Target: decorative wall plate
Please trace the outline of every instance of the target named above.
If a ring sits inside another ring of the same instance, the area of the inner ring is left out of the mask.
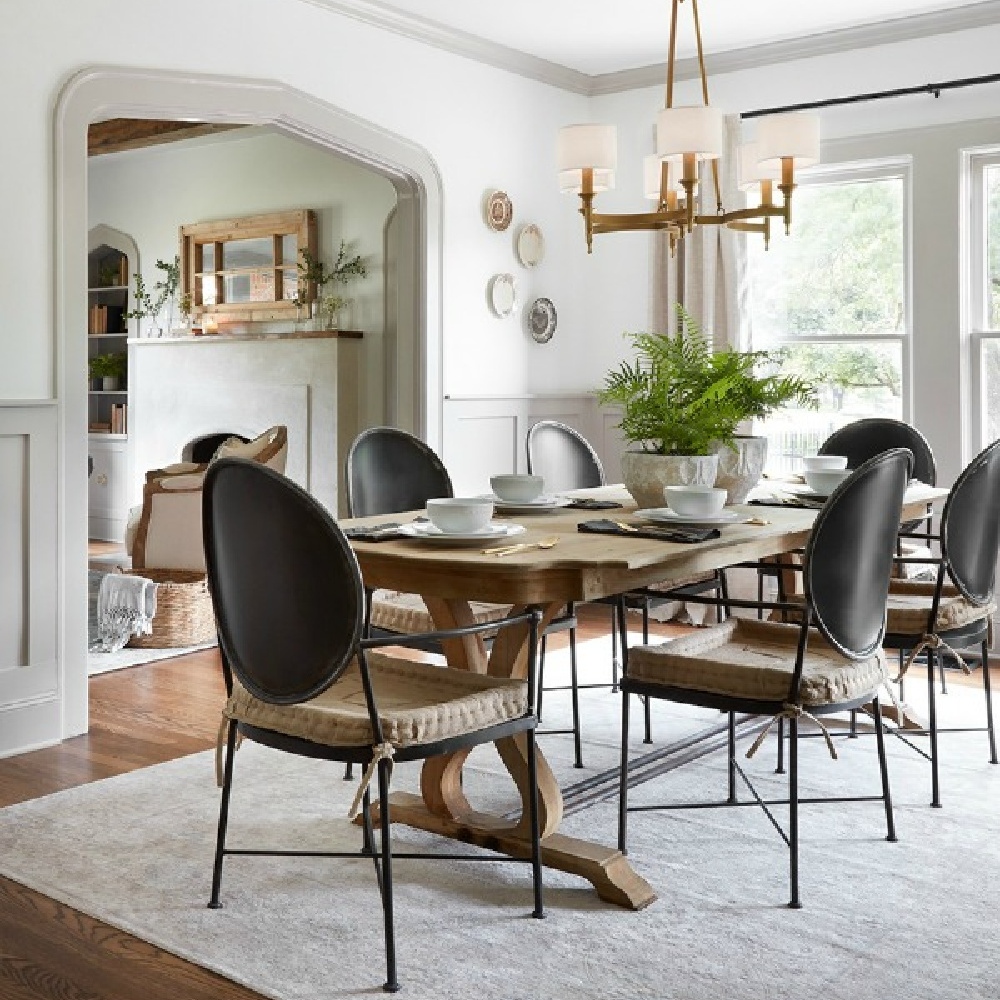
[[[527,313],[527,325],[532,338],[538,343],[543,344],[551,340],[557,325],[557,312],[552,302],[549,298],[539,297],[530,306]]]
[[[506,273],[501,273],[493,276],[490,280],[488,291],[488,298],[490,307],[496,316],[501,318],[509,316],[513,310],[516,303],[516,283],[513,275]]]
[[[541,229],[535,224],[528,224],[523,227],[518,234],[516,242],[516,252],[519,260],[522,265],[529,268],[537,266],[544,257],[544,239]]]
[[[487,224],[493,231],[500,232],[507,230],[512,220],[513,210],[511,200],[505,192],[500,190],[496,190],[488,193],[485,205],[485,215]]]

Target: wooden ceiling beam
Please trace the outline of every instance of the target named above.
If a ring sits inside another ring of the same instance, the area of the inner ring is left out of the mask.
[[[88,129],[88,155],[93,156],[142,148],[226,131],[246,126],[238,125],[120,118],[91,124]]]

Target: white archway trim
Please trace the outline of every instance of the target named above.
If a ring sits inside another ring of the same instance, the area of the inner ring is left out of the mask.
[[[59,404],[58,450],[59,640],[63,702],[63,737],[84,733],[88,725],[86,649],[86,578],[82,571],[87,538],[86,485],[86,427],[85,340],[79,334],[79,317],[86,315],[87,186],[87,128],[92,121],[120,117],[265,125],[353,160],[390,179],[400,200],[418,206],[412,250],[418,280],[412,328],[417,332],[422,388],[417,419],[421,435],[439,451],[442,437],[442,339],[443,193],[440,172],[427,152],[410,141],[314,97],[278,82],[114,67],[90,67],[72,76],[60,93],[55,112],[54,198],[55,396]]]

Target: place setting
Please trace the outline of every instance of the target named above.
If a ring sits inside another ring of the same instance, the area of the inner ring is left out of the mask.
[[[756,505],[793,507],[807,509],[821,509],[829,497],[846,478],[851,475],[852,470],[847,468],[848,460],[846,456],[830,454],[804,456],[803,461],[803,473],[785,480],[767,480],[765,488],[771,491],[771,495],[758,497],[747,502]]]
[[[496,513],[503,515],[537,515],[551,513],[559,509],[572,506],[572,502],[569,498],[544,494],[544,478],[538,475],[524,474],[499,474],[490,477],[490,485],[493,492],[485,497],[493,502]]]

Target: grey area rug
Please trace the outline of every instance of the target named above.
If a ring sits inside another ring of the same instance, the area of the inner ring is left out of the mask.
[[[944,737],[944,810],[930,810],[928,768],[893,740],[891,766],[900,844],[886,844],[881,804],[806,806],[802,814],[802,911],[787,910],[787,852],[757,809],[632,814],[629,856],[660,894],[655,904],[637,914],[602,903],[584,880],[546,871],[547,920],[532,921],[529,867],[401,861],[395,866],[399,962],[404,995],[418,1000],[614,998],[923,998],[941,1000],[996,997],[1000,949],[994,929],[1000,869],[1000,768],[988,764],[984,734]],[[320,1000],[377,995],[384,975],[381,915],[372,865],[367,861],[237,858],[226,861],[222,911],[206,910],[218,804],[211,753],[203,753],[0,810],[0,873],[279,1000]],[[336,765],[302,760],[246,743],[237,758],[230,845],[353,850],[360,837],[345,815],[353,790]],[[819,739],[806,740],[802,754],[803,794],[876,792],[878,785],[874,740],[837,740],[842,759],[832,762]],[[584,695],[587,769],[574,771],[568,737],[541,737],[541,744],[563,782],[615,764],[618,700],[604,691]],[[633,792],[632,803],[720,797],[725,785],[724,760],[718,754],[646,784]],[[466,789],[472,801],[503,809],[516,806],[494,751],[478,750],[466,771]],[[610,800],[566,818],[563,832],[614,844],[617,810]],[[654,735],[659,743],[719,719],[716,713],[656,708]],[[956,689],[942,701],[952,716],[982,712],[978,692]],[[748,767],[774,790],[772,737]],[[396,827],[396,846],[441,844],[432,836]],[[397,766],[393,787],[416,788],[416,766]],[[549,725],[558,724],[559,696],[549,695]]]

